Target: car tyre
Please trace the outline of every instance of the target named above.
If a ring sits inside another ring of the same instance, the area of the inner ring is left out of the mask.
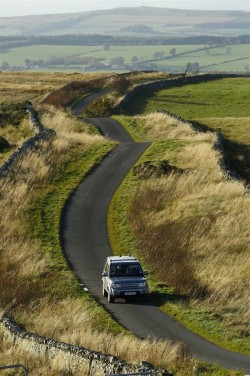
[[[109,292],[108,294],[108,303],[114,303],[114,296],[112,296]]]
[[[104,287],[104,285],[103,283],[102,292],[103,297],[107,297],[108,296],[107,292]]]

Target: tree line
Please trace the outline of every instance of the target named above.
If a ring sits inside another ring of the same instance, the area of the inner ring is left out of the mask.
[[[80,45],[84,46],[93,45],[146,45],[144,46],[153,45],[171,45],[210,44],[250,44],[250,35],[243,35],[235,37],[215,36],[208,35],[181,37],[165,37],[159,36],[151,37],[137,36],[133,37],[129,36],[116,36],[93,34],[78,34],[74,35],[68,35],[46,36],[42,35],[38,36],[22,36],[18,35],[8,36],[0,36],[0,50],[6,50],[12,48],[33,45],[45,44],[48,45]]]

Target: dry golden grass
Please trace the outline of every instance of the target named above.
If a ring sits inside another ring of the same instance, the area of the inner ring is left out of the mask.
[[[76,344],[97,351],[108,354],[113,354],[127,361],[135,364],[142,360],[148,361],[159,367],[166,367],[166,365],[176,366],[179,362],[183,362],[188,359],[190,360],[190,355],[187,349],[183,344],[179,343],[174,344],[168,340],[158,340],[150,339],[141,340],[134,337],[122,334],[113,334],[106,331],[95,330],[91,309],[83,308],[81,301],[76,299],[69,298],[58,302],[44,299],[37,315],[32,316],[30,328],[31,331],[39,327],[39,333],[42,335],[48,335],[48,326],[50,329],[50,337],[69,343]],[[56,315],[51,313],[56,311]],[[30,314],[26,312],[27,317]]]
[[[27,344],[22,347],[15,344],[9,340],[3,340],[4,336],[3,332],[0,327],[0,364],[2,365],[21,364],[28,369],[28,374],[32,376],[58,376],[79,375],[83,376],[88,374],[88,367],[80,364],[76,361],[72,361],[66,360],[62,354],[49,358],[47,354],[42,354],[38,352],[34,352],[32,348],[28,348]],[[1,371],[1,375],[5,376],[9,376],[11,374],[16,376],[25,374],[23,368],[18,368],[10,374],[11,370]]]
[[[141,82],[145,82],[149,80],[159,80],[167,78],[169,78],[169,73],[159,72],[138,72],[135,74],[131,73],[130,78],[131,82],[136,83]]]
[[[1,80],[0,99],[0,103],[7,102],[16,102],[29,100],[36,106],[46,95],[62,86],[73,81],[82,80],[88,80],[96,77],[96,74],[84,74],[79,73],[75,74],[57,73],[35,72],[1,72],[0,75]]]
[[[175,365],[180,361],[184,364],[185,360],[188,360],[190,365],[190,358],[186,349],[182,344],[178,344],[174,345],[165,341],[156,341],[152,339],[144,340],[143,341],[124,336],[113,336],[107,333],[102,334],[87,329],[84,341],[90,345],[95,344],[98,349],[103,353],[110,354],[120,354],[121,358],[126,359],[131,363],[138,364],[138,359],[155,363],[159,360],[159,364],[165,364],[162,360],[167,358],[172,365],[174,371]],[[36,351],[26,343],[25,346],[15,344],[7,339],[3,340],[4,334],[0,328],[0,364],[23,364],[29,371],[29,375],[38,376],[54,376],[71,375],[78,376],[89,375],[102,376],[103,373],[93,371],[89,373],[89,365],[84,365],[76,358],[69,359],[61,354],[54,354],[52,358],[46,354]],[[184,368],[177,373],[182,376],[188,376],[194,373]],[[192,360],[192,368],[195,369],[196,362]],[[24,374],[15,370],[15,375],[19,375]],[[7,371],[4,375],[8,375]],[[176,354],[180,355],[177,358]]]
[[[211,140],[215,137],[210,133],[201,133],[196,131],[190,127],[190,124],[181,121],[169,115],[163,113],[156,112],[145,115],[133,117],[139,120],[143,124],[143,128],[147,131],[147,136],[150,140],[155,139],[153,140],[175,139],[192,140],[195,138],[196,141],[207,140]]]
[[[11,147],[8,151],[0,153],[0,165],[2,165],[15,150],[23,144],[23,142],[34,135],[34,131],[33,131],[32,127],[27,119],[23,119],[20,125],[17,127],[10,124],[0,129],[0,136],[7,140],[11,146]]]
[[[171,283],[177,278],[174,284],[182,290],[188,289],[194,293],[199,286],[209,292],[204,300],[195,299],[193,303],[196,307],[202,306],[211,311],[219,312],[226,318],[227,322],[246,335],[249,329],[248,324],[250,320],[250,261],[249,257],[250,245],[250,195],[246,193],[244,187],[240,182],[226,180],[218,164],[219,153],[213,150],[211,142],[200,142],[186,147],[177,155],[177,165],[186,171],[182,173],[173,173],[168,176],[163,176],[159,179],[153,178],[141,183],[140,189],[136,192],[132,208],[136,204],[136,214],[132,209],[131,213],[136,233],[140,240],[143,248],[149,262],[153,256],[150,252],[150,245],[153,250],[161,249],[162,257],[158,272],[161,278]],[[190,274],[188,283],[183,279],[183,275],[173,276],[172,281],[169,273],[164,273],[168,268],[164,266],[164,257],[168,264],[170,255],[176,254],[177,250],[182,252],[177,260],[179,269],[184,261],[183,270],[188,266]],[[165,240],[164,234],[170,235]],[[180,236],[183,241],[177,241]],[[152,245],[156,240],[158,244]]]
[[[16,127],[12,125],[11,124],[2,128],[1,129],[1,136],[8,140],[8,142],[12,145],[16,146],[20,146],[25,140],[31,137],[34,133],[31,125],[28,120],[29,119],[23,119],[21,123],[18,127]]]
[[[62,149],[68,145],[66,144],[75,144],[73,145],[86,144],[91,145],[95,143],[99,143],[104,142],[105,139],[102,136],[90,134],[86,132],[78,121],[73,117],[67,115],[63,112],[53,109],[53,112],[47,113],[42,117],[42,123],[45,127],[50,128],[56,131],[59,136],[55,142],[56,148]]]

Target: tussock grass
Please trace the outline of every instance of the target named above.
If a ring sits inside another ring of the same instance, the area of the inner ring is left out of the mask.
[[[18,346],[11,341],[7,340],[3,340],[4,334],[0,328],[0,365],[10,364],[22,364],[28,369],[29,375],[40,376],[59,376],[77,374],[82,375],[87,375],[89,367],[79,364],[76,360],[71,362],[65,358],[62,354],[58,355],[55,355],[49,359],[47,354],[43,354],[38,352],[35,352],[34,349],[23,346],[22,347]],[[18,368],[12,374],[16,376],[24,374],[24,369]],[[1,373],[4,376],[10,375],[11,370],[1,371]]]
[[[201,140],[208,139],[208,134],[199,133],[190,127],[190,124],[180,121],[169,115],[162,113],[155,112],[144,116],[140,116],[139,118],[143,123],[148,136],[151,139],[178,139],[180,138],[189,140],[194,138],[194,136],[196,140]]]
[[[56,131],[59,136],[55,143],[56,148],[62,149],[67,147],[67,144],[80,145],[85,145],[83,144],[91,145],[105,142],[105,139],[101,136],[97,134],[93,134],[93,130],[85,124],[84,130],[80,123],[72,116],[66,116],[64,112],[54,110],[54,114],[50,113],[45,114],[42,118],[42,122],[45,127],[51,128]]]
[[[214,138],[213,134],[209,132],[205,133],[201,133],[192,128],[189,123],[186,123],[175,118],[167,114],[160,112],[154,112],[144,115],[139,115],[131,117],[125,116],[114,116],[132,135],[135,140],[141,140],[145,139],[150,140],[171,140],[173,139],[187,141],[200,141],[205,140],[213,142]]]
[[[181,174],[176,173],[158,178],[152,178],[145,182],[141,182],[130,207],[130,215],[134,232],[139,240],[143,256],[149,265],[154,265],[154,270],[161,280],[175,287],[177,292],[193,294],[194,298],[192,303],[194,307],[202,307],[210,311],[219,312],[228,323],[242,334],[249,335],[248,323],[250,318],[249,280],[250,222],[249,216],[250,206],[250,196],[246,193],[242,184],[236,181],[226,181],[218,165],[218,153],[212,150],[212,144],[203,142],[196,145],[187,146],[178,156],[178,166],[184,168],[185,172]]]
[[[52,316],[48,311],[48,307],[51,303],[49,300],[42,308],[39,315],[35,317],[32,325],[36,326],[39,325],[42,333],[46,334],[48,324],[51,329],[51,334],[52,338],[59,338],[64,342],[82,345],[93,350],[108,354],[114,354],[122,359],[126,359],[129,362],[136,363],[140,360],[145,360],[150,362],[159,367],[164,367],[168,366],[177,367],[178,363],[182,363],[186,361],[190,361],[190,354],[184,344],[180,343],[175,344],[168,340],[157,340],[150,338],[143,340],[138,339],[131,335],[117,334],[115,335],[109,331],[101,330],[96,330],[93,324],[93,316],[90,309],[86,307],[83,311],[81,301],[73,300],[68,298],[61,301],[56,309],[58,314],[57,316]],[[64,312],[68,310],[68,307],[71,307],[71,315],[62,322],[61,317],[65,316]],[[71,328],[71,331],[66,331],[65,326]],[[84,328],[84,330],[79,330],[79,328]],[[72,323],[72,316],[74,319]]]
[[[131,337],[121,336],[116,336],[106,333],[102,334],[98,332],[87,330],[84,340],[86,344],[95,345],[96,350],[108,354],[116,354],[129,362],[137,364],[139,358],[155,364],[163,364],[165,367],[164,359],[168,359],[172,366],[173,371],[177,370],[179,375],[185,376],[192,375],[192,371],[185,369],[185,365],[190,364],[189,354],[185,346],[181,344],[174,345],[170,342],[164,341],[157,341],[152,339],[144,340],[139,340]],[[49,358],[47,354],[37,352],[30,346],[23,347],[15,344],[9,341],[3,340],[3,333],[0,329],[0,362],[4,364],[13,362],[25,365],[29,370],[29,375],[49,375],[53,376],[70,375],[87,375],[89,370],[88,366],[81,365],[77,359],[68,360],[62,355],[55,355]],[[183,368],[180,370],[177,364],[182,362]],[[97,376],[101,376],[99,372],[91,373]],[[191,367],[196,367],[194,360]],[[22,374],[16,371],[15,375]],[[74,335],[70,338],[74,341]],[[93,335],[95,339],[93,344]]]
[[[0,165],[4,163],[4,161],[8,159],[9,156],[29,138],[33,136],[34,132],[32,127],[29,123],[28,119],[23,118],[19,126],[17,127],[11,124],[6,125],[2,128],[0,128],[0,136],[7,140],[10,146],[8,149],[0,151]]]
[[[88,80],[95,77],[96,75],[80,73],[74,74],[59,73],[33,72],[9,72],[1,72],[0,103],[9,102],[32,101],[33,105],[38,105],[41,100],[47,95],[51,92],[57,89],[66,84],[76,80]]]

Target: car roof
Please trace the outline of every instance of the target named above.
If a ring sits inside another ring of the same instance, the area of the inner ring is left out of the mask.
[[[130,261],[139,262],[135,257],[129,256],[111,256],[107,258],[113,263],[114,262],[126,262]]]

